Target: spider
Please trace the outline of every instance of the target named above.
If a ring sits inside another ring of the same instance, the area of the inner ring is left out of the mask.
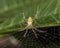
[[[27,33],[28,33],[28,29],[32,29],[33,32],[36,38],[38,38],[37,34],[36,34],[35,30],[39,32],[47,32],[45,31],[39,30],[35,27],[33,25],[33,21],[32,17],[29,17],[27,20],[27,26],[22,30],[26,29],[26,31],[24,35],[25,38]],[[23,16],[26,21],[25,16],[23,12]],[[38,11],[37,12],[35,16],[36,17],[37,17]]]
[[[27,21],[27,26],[25,27],[26,31],[24,35],[25,38],[28,31],[28,29],[32,29],[33,33],[34,33],[36,38],[38,38],[38,37],[35,31],[36,30],[36,31],[40,32],[44,32],[46,31],[39,30],[33,26],[33,21],[32,17],[29,17]],[[35,29],[35,30],[34,30],[34,29]]]

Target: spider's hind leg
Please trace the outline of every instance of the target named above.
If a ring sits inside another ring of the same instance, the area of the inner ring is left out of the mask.
[[[26,37],[26,35],[28,32],[28,28],[26,28],[26,33],[25,31],[24,37]]]
[[[47,31],[43,31],[38,29],[34,27],[33,27],[36,31],[44,33],[45,32]]]
[[[37,34],[36,34],[35,30],[32,29],[33,32],[36,38],[38,38]]]

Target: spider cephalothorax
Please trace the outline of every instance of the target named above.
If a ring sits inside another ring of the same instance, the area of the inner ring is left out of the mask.
[[[38,37],[35,31],[35,30],[39,32],[45,32],[37,29],[37,28],[34,27],[33,25],[33,20],[32,17],[30,17],[27,19],[27,26],[25,28],[26,29],[26,32],[25,32],[24,37],[26,37],[26,35],[28,31],[28,29],[32,29],[33,33],[34,33],[36,38],[38,38]],[[34,29],[36,29],[34,30]]]

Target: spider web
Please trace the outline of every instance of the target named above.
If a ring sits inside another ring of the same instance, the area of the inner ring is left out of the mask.
[[[47,28],[37,28],[41,30],[46,30],[48,32],[42,33],[36,32],[38,36],[38,40],[37,38],[35,38],[34,32],[33,34],[32,30],[29,30],[27,35],[25,39],[23,36],[23,35],[25,32],[25,30],[21,32],[14,33],[12,34],[18,41],[19,39],[19,45],[22,45],[20,47],[23,48],[59,48],[60,46],[60,34],[59,27],[51,27]],[[1,48],[9,48],[9,47],[13,48],[17,48],[17,47],[13,47],[10,43],[9,45],[9,42],[6,43],[2,46],[4,47],[0,47]],[[18,48],[19,48],[19,47],[18,47]]]

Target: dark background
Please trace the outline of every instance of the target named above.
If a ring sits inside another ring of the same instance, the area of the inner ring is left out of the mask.
[[[60,48],[60,26],[54,26],[56,27],[52,27],[38,28],[40,30],[48,31],[44,33],[41,33],[37,32],[38,36],[38,40],[37,37],[36,39],[32,31],[30,29],[29,32],[26,37],[25,39],[23,36],[23,35],[25,32],[25,30],[21,32],[18,32],[11,34],[11,36],[6,37],[1,40],[2,42],[3,41],[2,44],[0,47],[1,48],[3,47],[4,48],[3,46],[6,45],[6,46],[4,47],[6,48]],[[5,39],[7,39],[12,36],[13,36],[19,41],[18,45],[14,46],[11,42],[10,44],[10,41]],[[5,41],[2,40],[7,40]],[[9,44],[7,45],[5,44]],[[31,32],[30,33],[30,31],[31,31]]]

